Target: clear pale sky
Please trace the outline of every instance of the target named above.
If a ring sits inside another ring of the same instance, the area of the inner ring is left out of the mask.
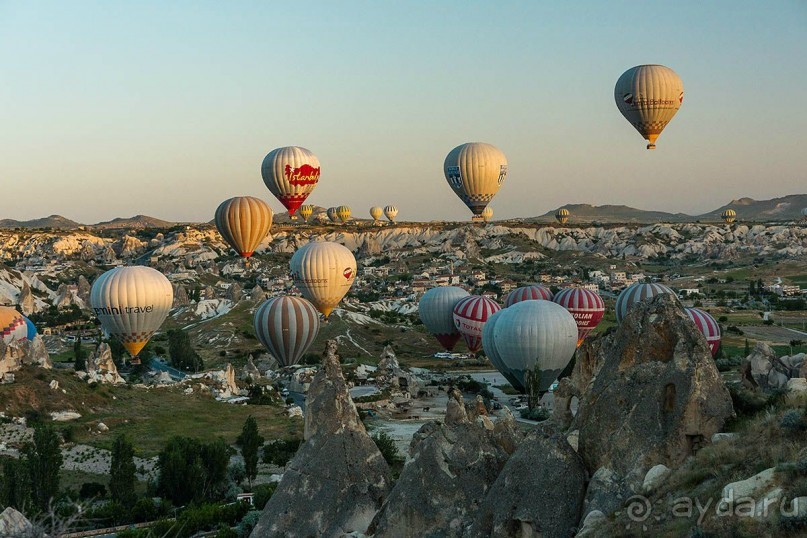
[[[804,0],[752,1],[422,1],[222,2],[0,1],[0,218],[30,219],[55,213],[86,223],[142,213],[169,220],[210,220],[219,201],[237,195],[260,195],[278,212],[283,208],[261,181],[260,165],[265,153],[278,146],[301,145],[317,153],[322,165],[321,182],[308,202],[324,206],[350,204],[355,215],[366,216],[369,205],[397,204],[402,220],[467,219],[471,214],[450,190],[441,172],[445,153],[464,141],[485,141],[500,147],[508,157],[511,172],[492,204],[496,218],[537,215],[566,203],[625,204],[646,209],[703,213],[742,195],[762,199],[807,191],[807,4]],[[684,104],[652,152],[614,106],[613,87],[622,71],[642,63],[661,63],[674,69],[685,82]]]

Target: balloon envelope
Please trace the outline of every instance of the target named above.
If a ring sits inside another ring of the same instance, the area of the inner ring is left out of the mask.
[[[108,333],[120,339],[127,351],[134,357],[138,354],[166,319],[172,305],[173,293],[171,284],[162,273],[149,267],[139,266],[118,267],[102,274],[93,284],[90,295],[90,303],[101,324]]]
[[[331,207],[326,210],[326,214],[330,221],[334,223],[339,222],[339,218],[336,207]]]
[[[620,76],[615,86],[614,95],[617,106],[622,114],[648,142],[647,149],[655,149],[655,141],[682,105],[684,92],[682,80],[672,69],[661,65],[639,65],[628,70]]]
[[[374,206],[370,208],[370,214],[374,221],[378,222],[380,220],[383,215],[383,209],[378,206]]]
[[[266,202],[255,197],[246,196],[232,198],[224,201],[218,207],[215,214],[215,224],[223,239],[241,256],[246,258],[250,257],[269,232],[272,224],[273,212]]]
[[[258,338],[265,347],[278,361],[281,366],[287,366],[297,364],[312,344],[318,333],[320,325],[319,314],[313,305],[303,298],[288,296],[269,298],[257,309],[254,318],[254,327]]]
[[[317,157],[308,149],[295,146],[288,146],[275,149],[268,153],[262,163],[261,172],[263,180],[269,190],[288,210],[289,215],[293,216],[295,212],[303,203],[316,186],[320,177],[320,164]]]
[[[494,366],[507,380],[513,388],[522,393],[526,392],[525,388],[522,383],[506,366],[503,362],[495,344],[494,332],[496,323],[505,310],[503,309],[492,314],[487,320],[483,328],[482,340],[482,344],[485,354]]]
[[[306,223],[310,217],[313,213],[314,209],[314,205],[302,205],[299,209],[299,213],[303,218]]]
[[[661,293],[667,293],[675,296],[675,293],[668,287],[662,284],[650,283],[649,284],[635,283],[622,291],[616,300],[615,311],[617,323],[620,323],[625,317],[631,306],[637,302],[649,299]]]
[[[356,261],[351,251],[342,245],[331,242],[311,242],[298,249],[291,258],[290,267],[293,281],[303,295],[307,299],[327,318],[349,290],[355,280],[356,272]]]
[[[561,290],[554,296],[553,301],[563,307],[571,313],[578,327],[578,337],[577,346],[579,347],[585,338],[600,322],[604,316],[605,306],[603,301],[599,294],[583,288],[566,288]]]
[[[718,322],[707,312],[698,308],[685,308],[686,313],[706,339],[713,357],[717,354],[721,341],[721,337],[720,328]]]
[[[493,209],[488,206],[482,211],[481,215],[482,219],[486,222],[488,222],[492,219],[493,215]]]
[[[480,218],[483,211],[493,198],[505,180],[508,170],[507,160],[503,152],[494,146],[486,143],[477,142],[463,144],[453,149],[447,156],[444,162],[444,174],[449,185],[458,197],[465,203],[475,216]]]
[[[26,338],[29,340],[33,340],[37,334],[37,330],[35,324],[27,317],[23,316],[26,326],[26,332],[27,330]]]
[[[573,317],[566,309],[551,301],[523,301],[503,310],[494,327],[494,345],[503,364],[525,389],[529,389],[530,380],[534,379],[530,374],[536,372],[539,376],[537,389],[542,392],[547,390],[567,365],[575,353],[578,334],[577,326]]]
[[[461,336],[454,324],[453,314],[454,308],[461,299],[469,296],[468,292],[461,288],[453,286],[440,286],[427,290],[419,301],[418,308],[419,317],[426,328],[443,346],[447,351],[451,351]]]
[[[729,224],[733,223],[736,219],[736,211],[732,209],[726,209],[721,215],[722,220],[728,224]]]
[[[394,222],[394,220],[398,213],[398,208],[392,205],[389,205],[384,208],[384,214],[390,222]]]
[[[532,285],[522,286],[511,291],[507,296],[505,300],[505,308],[509,307],[519,302],[530,300],[547,300],[551,301],[554,297],[550,289],[540,285],[534,284]]]
[[[566,224],[569,218],[570,214],[568,210],[564,208],[561,208],[556,212],[555,217],[557,221],[561,224]]]
[[[0,337],[4,343],[9,343],[25,339],[28,333],[28,329],[23,315],[15,309],[7,306],[0,306]]]
[[[347,222],[351,216],[351,209],[347,206],[342,205],[342,206],[337,207],[336,212],[338,219],[343,223]]]
[[[500,310],[501,308],[496,302],[484,296],[471,295],[458,301],[453,310],[453,320],[456,328],[462,336],[469,350],[473,353],[478,352],[482,346],[482,330],[487,319],[495,312]]]

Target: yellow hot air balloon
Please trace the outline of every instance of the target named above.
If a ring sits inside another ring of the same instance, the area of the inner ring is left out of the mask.
[[[370,214],[373,219],[375,223],[379,222],[380,220],[383,215],[383,209],[378,206],[374,206],[370,208]]]
[[[486,143],[475,142],[463,144],[453,149],[447,156],[444,163],[444,174],[450,186],[457,196],[467,205],[474,215],[473,220],[482,220],[481,214],[497,192],[504,181],[508,171],[507,161],[504,153],[494,146]]]
[[[90,303],[101,324],[108,333],[120,339],[124,346],[137,363],[136,357],[151,337],[160,327],[166,318],[171,308],[173,300],[173,292],[171,284],[162,273],[149,267],[139,266],[118,267],[102,274],[93,284],[90,295]]]
[[[730,224],[734,223],[736,219],[736,214],[735,210],[729,208],[724,211],[721,216],[722,219],[725,223]]]
[[[392,223],[394,223],[394,220],[398,214],[398,210],[396,206],[391,205],[387,205],[384,209],[384,214],[388,220]]]
[[[337,207],[336,212],[338,218],[342,223],[346,223],[350,219],[351,215],[351,209],[347,206],[344,205]]]
[[[299,212],[300,214],[303,218],[305,222],[308,222],[308,220],[313,213],[314,209],[314,205],[304,205],[299,208]]]
[[[655,149],[655,141],[681,106],[684,94],[683,83],[679,76],[670,68],[660,65],[639,65],[628,70],[619,77],[614,92],[616,104],[622,114],[648,142],[647,149]]]
[[[294,214],[317,185],[320,177],[320,164],[317,157],[308,149],[296,146],[290,146],[274,149],[264,158],[261,169],[262,178],[267,187],[288,210],[289,215],[294,218]]]
[[[311,242],[298,249],[292,257],[290,264],[291,275],[294,282],[305,298],[309,301],[327,318],[351,287],[355,279],[356,273],[356,261],[351,251],[342,245],[332,242]]]
[[[249,258],[267,235],[272,225],[273,213],[267,203],[260,199],[248,196],[242,196],[226,200],[219,205],[215,214],[215,224],[223,239],[242,257]]]
[[[556,211],[555,217],[558,223],[562,224],[566,224],[568,220],[570,215],[569,211],[565,208],[561,208]]]
[[[332,223],[336,223],[339,222],[339,218],[337,212],[337,208],[335,207],[331,207],[326,210],[326,214],[329,219]]]
[[[0,306],[0,340],[7,344],[16,341],[22,340],[27,338],[28,331],[26,322],[22,314],[13,308],[5,306]]]
[[[486,223],[490,221],[493,215],[493,209],[488,206],[482,211],[481,216],[482,218]]]

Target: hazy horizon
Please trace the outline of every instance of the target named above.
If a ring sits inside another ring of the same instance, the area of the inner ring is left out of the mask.
[[[142,214],[172,221],[209,221],[221,200],[238,195],[260,196],[278,213],[283,209],[261,181],[260,165],[265,153],[278,146],[301,145],[315,152],[322,165],[321,182],[307,202],[324,207],[347,203],[362,218],[371,205],[396,204],[401,220],[467,220],[471,214],[450,190],[441,172],[444,157],[454,146],[467,141],[492,142],[508,156],[510,174],[492,204],[496,219],[539,215],[564,204],[626,205],[641,209],[699,215],[740,197],[766,199],[804,192],[807,153],[800,146],[807,123],[803,89],[807,84],[802,55],[807,48],[807,3],[785,0],[775,7],[749,2],[653,4],[582,2],[571,5],[545,2],[341,3],[314,2],[287,4],[226,3],[116,4],[85,2],[0,3],[0,59],[4,68],[0,113],[0,173],[4,186],[0,217],[24,220],[58,214],[85,224]],[[643,139],[621,116],[613,101],[613,85],[624,70],[641,63],[661,63],[674,69],[684,81],[684,106],[659,139],[657,151],[646,151]]]

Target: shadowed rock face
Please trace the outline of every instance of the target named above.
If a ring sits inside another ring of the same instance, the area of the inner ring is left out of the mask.
[[[572,536],[581,514],[585,492],[587,474],[582,460],[562,435],[546,431],[534,431],[524,440],[508,461],[477,512],[473,525],[466,536],[475,538],[490,537],[525,537],[564,538]]]
[[[352,532],[364,533],[389,492],[391,480],[389,467],[360,420],[340,367],[335,342],[328,340],[322,367],[313,379],[308,392],[305,419],[305,442],[290,463],[274,494],[264,509],[262,516],[252,533],[252,537],[286,537],[337,536]]]
[[[579,450],[590,472],[606,466],[638,487],[647,470],[657,464],[676,467],[709,440],[733,414],[731,398],[719,375],[705,339],[672,297],[660,295],[631,309],[616,332],[603,338],[600,350],[602,365],[582,399],[577,419],[580,427]]]
[[[445,423],[432,422],[423,426],[414,437],[410,449],[410,458],[388,499],[369,530],[377,537],[459,537],[470,523],[483,500],[521,438],[512,416],[507,411],[494,425],[485,414],[480,414],[477,404],[466,407],[459,392],[455,390],[449,396]]]

